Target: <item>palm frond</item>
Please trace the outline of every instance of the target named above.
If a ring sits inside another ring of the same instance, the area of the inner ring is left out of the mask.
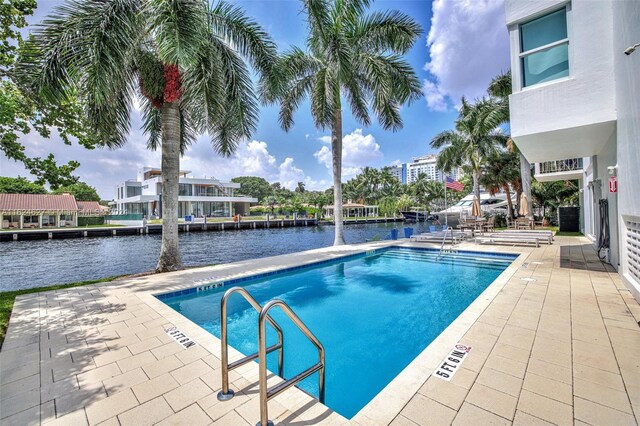
[[[151,17],[149,24],[150,30],[156,42],[158,53],[163,62],[177,65],[182,69],[188,68],[196,58],[202,41],[208,32],[207,3],[201,0],[147,0],[147,7],[144,13]]]
[[[153,106],[150,100],[145,97],[141,97],[143,125],[142,126],[143,133],[148,136],[147,143],[147,147],[149,150],[156,151],[161,144],[162,123],[161,114],[161,110]]]
[[[262,75],[267,76],[272,73],[277,57],[276,45],[268,33],[256,22],[248,17],[240,8],[221,1],[209,10],[210,30],[229,44],[242,56],[246,58]]]
[[[85,97],[88,123],[100,137],[102,143],[110,147],[116,147],[125,143],[129,127],[129,107],[134,92],[132,84],[134,76],[133,53],[140,37],[142,25],[140,1],[114,0],[99,2],[84,2],[70,0],[55,9],[36,29],[34,41],[40,53],[39,63],[33,68],[35,85],[40,96],[52,103],[64,103],[72,93],[79,93]]]
[[[396,10],[381,12],[375,12],[366,17],[360,19],[349,34],[349,41],[358,46],[359,49],[370,52],[380,52],[389,51],[398,54],[404,54],[409,51],[416,41],[422,34],[423,30],[419,23],[410,16]]]

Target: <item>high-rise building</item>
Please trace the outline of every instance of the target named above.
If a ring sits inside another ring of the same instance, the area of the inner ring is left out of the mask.
[[[431,154],[420,157],[414,157],[411,162],[393,166],[390,167],[390,173],[401,182],[406,184],[410,184],[416,181],[421,173],[422,174],[426,175],[428,180],[444,181],[444,174],[442,171],[437,168],[437,155]],[[447,176],[457,179],[462,176],[462,169],[458,168],[450,172],[446,173]]]

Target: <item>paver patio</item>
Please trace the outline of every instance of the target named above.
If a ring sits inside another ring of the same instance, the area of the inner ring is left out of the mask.
[[[640,418],[640,307],[617,275],[600,262],[585,238],[558,237],[552,246],[529,248],[465,244],[459,248],[523,253],[508,270],[371,403],[349,422],[294,387],[269,402],[270,419],[282,424],[390,424],[394,425],[459,424],[573,424],[634,425]],[[206,268],[120,280],[113,282],[18,297],[0,356],[0,421],[1,425],[53,424],[179,424],[254,425],[259,418],[257,364],[247,365],[229,374],[236,397],[225,403],[215,397],[220,388],[219,340],[158,301],[153,294],[194,286],[202,282],[330,258],[390,244],[384,242],[327,249]],[[460,369],[449,383],[430,375],[454,342],[473,347]],[[186,350],[164,332],[174,325],[199,344]],[[425,246],[400,240],[399,244]],[[232,349],[231,360],[240,355]]]

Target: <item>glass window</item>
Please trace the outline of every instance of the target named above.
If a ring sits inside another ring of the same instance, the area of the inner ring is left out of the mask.
[[[523,24],[520,27],[520,38],[522,75],[524,87],[564,77],[569,75],[568,46],[566,8],[557,11]]]

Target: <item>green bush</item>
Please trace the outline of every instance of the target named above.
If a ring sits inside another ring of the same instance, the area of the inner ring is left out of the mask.
[[[84,226],[97,225],[102,225],[106,222],[104,222],[104,218],[105,217],[102,216],[98,217],[78,217],[78,226],[80,227]]]

